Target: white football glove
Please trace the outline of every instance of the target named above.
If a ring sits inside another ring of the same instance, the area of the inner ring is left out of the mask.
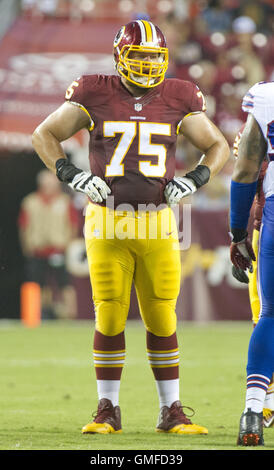
[[[164,193],[168,205],[173,205],[178,203],[183,198],[192,194],[197,191],[197,187],[191,179],[187,177],[174,177],[166,186]]]
[[[76,174],[70,183],[67,185],[73,189],[73,190],[84,193],[94,202],[101,202],[106,199],[111,192],[111,190],[105,182],[99,177],[87,172],[83,171],[80,173]]]

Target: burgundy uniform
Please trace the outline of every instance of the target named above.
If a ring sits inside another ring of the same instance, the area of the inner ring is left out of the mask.
[[[123,203],[131,204],[136,210],[139,204],[147,204],[151,203],[157,206],[165,202],[164,191],[166,184],[174,177],[175,169],[175,155],[178,126],[181,120],[187,115],[205,110],[203,95],[196,85],[188,81],[173,79],[166,79],[158,86],[148,90],[146,94],[140,98],[136,98],[124,87],[119,76],[91,75],[86,75],[73,82],[67,91],[66,99],[84,108],[91,118],[89,151],[90,169],[93,174],[105,180],[112,192],[115,207]]]

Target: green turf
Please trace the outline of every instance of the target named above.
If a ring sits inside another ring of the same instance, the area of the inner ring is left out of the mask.
[[[252,330],[251,323],[215,323],[204,325],[179,323],[178,336],[180,351],[181,399],[184,405],[194,408],[196,413],[192,421],[208,427],[208,436],[182,436],[159,434],[154,431],[158,413],[158,400],[153,376],[146,357],[145,332],[141,323],[129,321],[126,330],[127,359],[122,378],[120,398],[122,414],[123,433],[119,435],[81,435],[81,429],[89,420],[97,405],[96,384],[92,356],[93,322],[49,322],[36,329],[27,329],[18,323],[0,322],[0,379],[1,383],[0,404],[0,449],[13,450],[107,450],[163,450],[205,450],[240,449],[235,446],[240,415],[244,406],[245,390],[245,370],[248,341]],[[259,449],[274,449],[274,429],[265,429],[265,446]]]

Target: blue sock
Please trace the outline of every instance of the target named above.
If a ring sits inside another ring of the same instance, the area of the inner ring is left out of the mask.
[[[248,352],[247,377],[247,383],[245,407],[245,412],[249,409],[257,413],[261,413],[263,411],[264,403],[268,387],[271,380],[274,367],[274,317],[262,317],[259,321],[252,333],[250,340]]]
[[[247,376],[254,374],[259,374],[271,379],[273,373],[274,367],[274,316],[270,317],[262,317],[254,329],[250,339],[248,353]]]

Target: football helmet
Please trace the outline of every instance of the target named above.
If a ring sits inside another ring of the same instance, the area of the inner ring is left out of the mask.
[[[159,85],[164,79],[165,74],[168,67],[168,50],[165,37],[159,28],[149,21],[143,20],[137,20],[129,23],[122,27],[115,36],[113,47],[114,47],[114,58],[116,69],[119,75],[124,77],[130,82],[140,87],[149,88]]]

